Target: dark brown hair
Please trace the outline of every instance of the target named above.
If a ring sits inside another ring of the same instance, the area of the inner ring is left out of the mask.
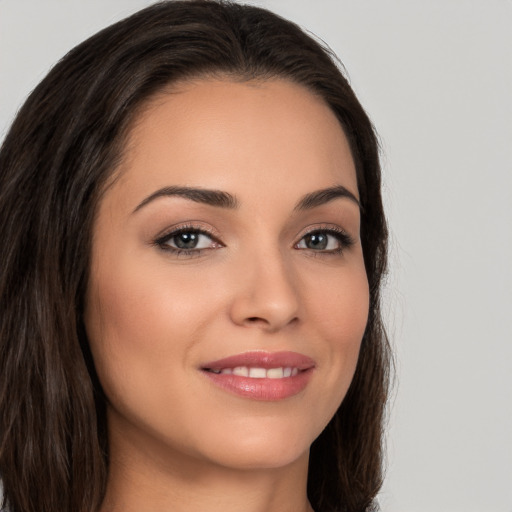
[[[126,135],[139,109],[155,94],[174,82],[205,76],[226,76],[238,80],[284,78],[301,85],[322,98],[332,108],[346,133],[356,165],[362,217],[361,237],[371,296],[369,317],[353,382],[337,413],[311,448],[308,494],[313,507],[320,512],[359,512],[373,510],[382,479],[382,430],[388,387],[390,352],[381,320],[379,290],[386,267],[387,230],[381,201],[378,145],[374,129],[329,50],[304,33],[296,25],[260,8],[220,1],[196,0],[161,2],[99,32],[66,55],[30,95],[7,134],[0,153],[0,473],[4,489],[4,506],[13,512],[94,512],[101,506],[108,468],[108,443],[105,426],[105,400],[96,377],[82,323],[83,297],[87,283],[93,221],[100,196],[121,158]]]

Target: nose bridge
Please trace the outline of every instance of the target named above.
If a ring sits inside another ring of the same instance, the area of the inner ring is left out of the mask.
[[[231,315],[236,324],[257,324],[269,330],[277,330],[298,319],[299,309],[299,296],[292,263],[282,252],[277,244],[252,248],[251,252],[241,258],[236,295],[233,300]]]

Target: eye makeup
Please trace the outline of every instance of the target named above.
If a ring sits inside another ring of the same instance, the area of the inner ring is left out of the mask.
[[[175,227],[155,239],[153,245],[164,251],[179,257],[197,257],[208,251],[225,247],[217,235],[207,228],[191,223],[186,224]],[[293,249],[311,252],[315,255],[321,255],[332,256],[339,255],[355,243],[354,239],[345,231],[338,226],[331,225],[327,226],[321,225],[310,229],[293,245]]]
[[[188,257],[200,256],[206,250],[218,249],[224,246],[212,232],[203,226],[199,226],[192,223],[189,223],[176,227],[154,240],[153,244],[162,250],[170,253],[176,256]]]
[[[320,227],[309,230],[294,247],[296,249],[309,250],[320,255],[339,255],[355,243],[354,239],[346,232],[337,226],[331,226],[327,227]]]

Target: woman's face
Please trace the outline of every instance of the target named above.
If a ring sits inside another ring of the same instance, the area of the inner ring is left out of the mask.
[[[337,410],[352,379],[367,318],[369,294],[359,234],[360,220],[356,174],[348,143],[336,118],[324,102],[300,86],[281,80],[235,83],[226,79],[189,82],[153,99],[134,125],[117,179],[101,200],[95,226],[90,279],[86,301],[85,322],[97,371],[108,401],[107,409],[111,447],[125,454],[162,461],[193,461],[235,468],[278,468],[307,456],[308,448]]]

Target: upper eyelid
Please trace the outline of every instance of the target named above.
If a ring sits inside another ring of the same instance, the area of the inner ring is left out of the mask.
[[[164,241],[175,236],[180,233],[190,231],[194,231],[207,236],[211,238],[218,243],[222,243],[219,236],[216,231],[210,228],[204,226],[193,224],[177,224],[173,226],[169,227],[164,230],[154,238],[157,243]]]
[[[336,224],[328,223],[321,223],[308,226],[299,231],[295,238],[300,241],[303,237],[313,233],[320,232],[328,232],[342,234],[354,239],[349,230],[345,229],[340,226]]]

